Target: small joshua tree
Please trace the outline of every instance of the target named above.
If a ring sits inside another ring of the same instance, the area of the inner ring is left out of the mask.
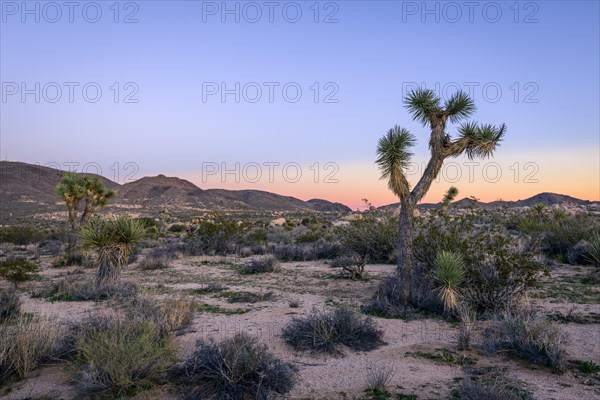
[[[144,225],[138,220],[134,220],[128,217],[118,217],[106,220],[94,219],[87,222],[81,229],[80,236],[83,240],[84,246],[95,249],[98,268],[96,276],[96,286],[103,286],[118,283],[122,267],[127,264],[132,245],[144,239],[146,235],[146,231]]]
[[[422,176],[415,186],[411,189],[404,170],[407,166],[412,156],[410,149],[415,144],[415,137],[406,129],[396,126],[388,131],[378,142],[377,153],[378,157],[376,161],[382,173],[382,179],[387,179],[389,188],[400,198],[400,207],[397,277],[401,302],[408,306],[413,299],[413,253],[412,244],[414,233],[414,210],[425,195],[442,168],[445,159],[465,154],[470,158],[491,156],[507,131],[504,124],[497,127],[489,124],[479,124],[475,122],[464,122],[458,129],[458,136],[453,139],[446,131],[447,123],[459,123],[471,116],[475,110],[475,105],[469,96],[462,91],[458,91],[443,104],[433,91],[419,89],[410,93],[405,99],[405,104],[413,119],[430,128],[429,148],[431,156]]]
[[[459,192],[457,188],[453,186],[451,186],[445,194],[442,200],[442,209],[446,212],[451,202],[455,199]]]

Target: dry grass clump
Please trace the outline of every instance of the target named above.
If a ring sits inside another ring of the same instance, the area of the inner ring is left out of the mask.
[[[44,317],[39,317],[28,315],[21,315],[14,318],[10,318],[0,325],[0,383],[12,378],[22,378],[42,364],[52,359],[57,350],[59,343],[60,329],[57,324]]]
[[[71,279],[63,279],[52,283],[47,287],[42,289],[34,293],[34,297],[40,297],[45,298],[51,301],[97,301],[118,298],[125,298],[134,296],[137,291],[137,287],[133,283],[122,281],[117,283],[98,286],[92,280],[82,281],[74,281]]]
[[[160,334],[163,336],[175,334],[190,325],[192,318],[192,304],[188,301],[182,298],[169,298],[157,300],[146,296],[137,296],[123,300],[122,305],[124,312],[130,319],[142,321],[149,320],[156,324]]]
[[[476,372],[464,378],[458,388],[453,391],[453,399],[468,400],[534,400],[532,394],[524,388],[520,382],[501,376],[495,371],[474,371]]]
[[[267,256],[258,257],[251,259],[245,263],[242,269],[242,273],[251,274],[273,272],[277,272],[281,271],[281,266],[278,260],[275,256],[271,255],[265,255]]]
[[[166,256],[162,256],[154,257],[147,256],[139,263],[139,267],[143,270],[147,271],[150,270],[163,270],[169,268],[169,260]]]
[[[524,309],[512,313],[507,312],[500,318],[494,320],[492,326],[483,331],[484,339],[483,348],[489,352],[496,352],[502,350],[508,350],[524,359],[549,366],[553,372],[559,373],[565,371],[567,362],[565,345],[567,337],[555,322],[549,321],[542,316],[529,309]]]
[[[382,340],[383,332],[370,317],[363,317],[354,311],[347,308],[339,308],[330,312],[313,309],[306,317],[295,317],[283,328],[282,336],[285,341],[296,349],[338,354],[344,354],[339,346],[344,345],[354,350],[367,351],[375,349],[384,344]]]
[[[258,343],[257,339],[243,333],[239,333],[219,343],[198,341],[195,352],[174,372],[177,379],[189,388],[187,399],[210,399],[214,400],[247,399],[267,400],[272,398],[276,394],[285,394],[291,390],[295,382],[296,368],[291,364],[282,361],[268,353],[266,345]]]
[[[20,312],[21,301],[20,301],[19,297],[14,289],[10,288],[6,289],[0,289],[0,323],[10,318],[17,316]]]

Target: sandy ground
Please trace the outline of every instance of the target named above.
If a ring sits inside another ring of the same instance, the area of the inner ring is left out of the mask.
[[[135,282],[150,293],[185,295],[198,301],[227,308],[241,308],[249,310],[243,314],[227,315],[204,312],[195,314],[192,326],[175,339],[181,359],[192,352],[198,339],[221,339],[242,331],[258,337],[275,355],[298,366],[299,370],[298,382],[287,399],[336,399],[361,395],[370,370],[383,368],[392,370],[392,387],[405,394],[417,394],[420,399],[445,399],[456,385],[456,379],[465,376],[460,365],[449,365],[407,354],[414,351],[431,352],[444,348],[477,360],[476,367],[499,367],[509,377],[522,381],[537,399],[600,399],[600,382],[571,370],[561,375],[552,374],[546,367],[533,365],[506,355],[487,356],[475,349],[469,352],[457,351],[457,328],[441,319],[420,319],[409,321],[376,318],[377,323],[384,329],[386,345],[371,352],[346,351],[344,356],[327,356],[295,351],[280,338],[281,329],[293,316],[306,314],[314,307],[321,308],[340,304],[359,305],[371,297],[381,277],[393,272],[394,267],[389,265],[367,265],[369,281],[355,281],[335,278],[336,272],[323,262],[298,262],[284,263],[282,272],[256,275],[239,275],[234,266],[244,260],[233,258],[205,257],[186,257],[172,262],[170,269],[157,271],[142,271],[134,264],[124,272],[124,279]],[[77,399],[64,365],[54,365],[34,371],[27,379],[11,384],[1,392],[6,399],[36,398],[46,395],[59,399]],[[51,302],[28,297],[27,292],[67,275],[74,268],[48,269],[44,271],[42,281],[33,283],[22,292],[23,310],[43,314],[59,321],[77,321],[94,309],[104,307],[102,302]],[[592,360],[600,364],[600,323],[566,323],[559,326],[569,334],[568,358],[574,360]],[[241,303],[231,304],[213,294],[195,295],[189,290],[202,287],[209,282],[222,283],[231,291],[274,292],[273,300],[251,304]],[[574,306],[567,302],[558,302],[542,297],[533,299],[534,305],[546,312],[567,312]],[[140,399],[178,399],[178,394],[171,389],[159,389],[139,395]],[[600,298],[593,304],[577,304],[574,311],[583,315],[600,315]],[[93,270],[87,269],[84,275],[70,275],[74,280],[93,275]],[[289,301],[299,301],[299,308],[290,308]]]

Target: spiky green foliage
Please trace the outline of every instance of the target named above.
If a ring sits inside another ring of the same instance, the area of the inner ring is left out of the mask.
[[[404,98],[405,106],[413,116],[413,119],[421,123],[425,126],[430,122],[431,118],[441,111],[440,100],[438,96],[431,90],[422,90],[421,89],[412,91]]]
[[[476,108],[475,104],[470,97],[466,93],[462,91],[458,91],[448,99],[445,103],[444,108],[450,122],[455,123],[460,121],[471,116],[475,112]]]
[[[95,219],[88,221],[81,229],[80,236],[85,247],[92,248],[96,251],[98,270],[96,283],[99,285],[106,283],[114,283],[118,281],[120,276],[120,269],[128,263],[128,258],[132,245],[142,240],[146,237],[146,230],[143,224],[139,220],[135,220],[125,216],[105,220]]]
[[[503,138],[506,131],[506,125],[502,124],[498,127],[488,124],[479,124],[476,122],[468,122],[461,125],[459,129],[459,137],[455,143],[456,149],[453,155],[458,155],[466,152],[469,159],[473,159],[477,157],[484,158],[492,156],[496,148]]]
[[[456,309],[459,302],[459,288],[465,280],[465,264],[460,254],[448,251],[440,251],[434,261],[435,267],[433,272],[434,278],[440,285],[439,290],[440,296],[446,310],[449,311]]]
[[[407,130],[397,125],[388,131],[386,135],[379,139],[377,151],[378,157],[376,161],[381,171],[381,179],[388,179],[388,186],[396,195],[400,196],[408,191],[408,185],[403,171],[408,164],[413,154],[409,150],[415,143],[415,137]]]
[[[455,199],[459,192],[457,188],[453,186],[451,186],[445,194],[442,200],[442,207],[445,211],[447,209],[451,202]]]
[[[590,262],[599,267],[600,267],[600,233],[594,233],[589,239],[585,240],[586,254],[586,259]]]

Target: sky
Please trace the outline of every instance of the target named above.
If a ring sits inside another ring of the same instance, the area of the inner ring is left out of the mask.
[[[472,120],[509,126],[506,137],[491,159],[450,158],[423,201],[438,202],[450,185],[459,188],[459,198],[473,196],[483,201],[524,199],[540,192],[555,192],[591,200],[600,200],[600,2],[554,1],[521,2],[305,1],[121,1],[73,2],[1,1],[0,56],[0,158],[101,174],[120,183],[160,174],[188,179],[202,188],[259,189],[304,199],[321,198],[360,208],[364,197],[377,206],[397,201],[375,165],[377,140],[396,124],[407,128],[417,137],[413,160],[405,174],[414,186],[428,159],[428,130],[413,120],[402,102],[407,93],[418,86],[433,89],[443,100],[459,89],[468,92],[478,106]],[[447,130],[452,136],[458,128],[450,123]]]

